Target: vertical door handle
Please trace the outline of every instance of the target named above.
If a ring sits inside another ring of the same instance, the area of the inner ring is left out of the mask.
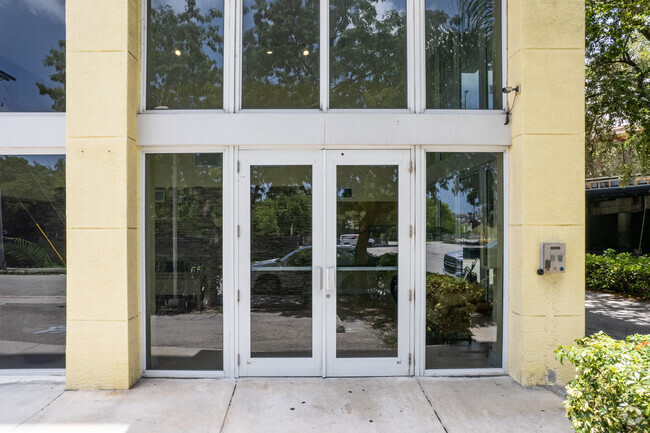
[[[322,291],[323,289],[323,272],[322,267],[317,267],[315,268],[316,272],[317,286],[319,291]]]
[[[333,279],[335,272],[335,268],[333,267],[328,267],[326,270],[326,298],[330,298],[334,291],[335,287]]]

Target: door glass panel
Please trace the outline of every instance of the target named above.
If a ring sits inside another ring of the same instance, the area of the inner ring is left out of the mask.
[[[337,358],[376,357],[397,357],[397,327],[398,311],[397,307],[398,243],[398,165],[377,165],[373,166],[337,166],[337,191],[336,206],[337,228],[336,238],[337,248],[336,285],[336,354]]]
[[[256,166],[250,167],[251,232],[251,299],[250,304],[251,316],[251,357],[312,357],[312,166]]]
[[[147,369],[170,370],[223,370],[223,308],[222,304],[223,282],[223,171],[221,154],[147,154],[146,160],[145,200],[146,232],[145,246],[146,252]]]
[[[406,35],[406,0],[393,0],[389,1],[377,0],[331,0],[330,5],[330,104],[331,108],[406,108],[407,100],[406,82],[407,74]]]
[[[427,369],[502,367],[503,274],[503,213],[502,158],[500,153],[428,153],[426,172],[426,352],[425,365]]]
[[[315,0],[243,0],[243,11],[242,86],[242,108],[318,108],[319,96],[319,2]]]

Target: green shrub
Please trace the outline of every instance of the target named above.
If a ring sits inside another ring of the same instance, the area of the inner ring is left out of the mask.
[[[485,294],[485,288],[476,283],[470,283],[463,279],[437,274],[428,274],[426,282],[426,319],[429,344],[441,344],[456,340],[470,340],[473,334],[470,329],[473,325],[471,316],[476,312],[478,304],[484,302]]]
[[[611,292],[643,298],[650,299],[650,257],[644,256],[635,256],[629,253],[616,254],[614,250],[608,249],[601,255],[586,254],[586,287],[591,290]]]
[[[624,340],[615,340],[601,332],[591,336],[576,340],[575,346],[560,347],[555,351],[556,357],[562,362],[568,360],[575,365],[578,371],[578,376],[567,384],[565,406],[575,431],[592,433],[609,432],[650,432],[650,335],[633,335]]]

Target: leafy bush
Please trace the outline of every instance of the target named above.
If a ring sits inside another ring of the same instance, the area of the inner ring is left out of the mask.
[[[432,344],[440,344],[455,340],[470,340],[473,334],[470,329],[473,325],[471,316],[476,312],[478,304],[484,301],[485,293],[485,288],[476,283],[471,283],[463,279],[439,274],[428,274],[426,282],[426,312],[427,332]]]
[[[608,249],[601,255],[586,254],[586,287],[592,290],[611,292],[632,296],[650,299],[650,256],[634,256],[629,253],[616,254],[614,250]]]
[[[555,352],[556,358],[562,362],[568,360],[575,365],[578,371],[577,377],[568,383],[566,397],[564,404],[575,431],[592,433],[609,432],[650,432],[650,335],[629,335],[626,340],[615,340],[601,332],[591,336],[576,340],[575,346],[559,347]]]
[[[11,258],[16,262],[14,266],[22,267],[27,266],[33,266],[39,268],[45,268],[63,266],[64,265],[59,257],[58,262],[49,251],[54,247],[46,247],[24,239],[7,237],[4,246],[6,255]]]

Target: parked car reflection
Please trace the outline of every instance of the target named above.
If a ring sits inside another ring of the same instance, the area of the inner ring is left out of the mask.
[[[342,295],[370,295],[379,297],[389,295],[396,299],[397,289],[397,253],[385,251],[376,247],[373,252],[367,250],[365,255],[357,255],[356,246],[345,246],[339,245],[337,249],[337,294]],[[312,246],[305,246],[297,249],[283,257],[266,260],[251,265],[251,285],[253,294],[273,294],[300,295],[306,300],[311,295]]]

